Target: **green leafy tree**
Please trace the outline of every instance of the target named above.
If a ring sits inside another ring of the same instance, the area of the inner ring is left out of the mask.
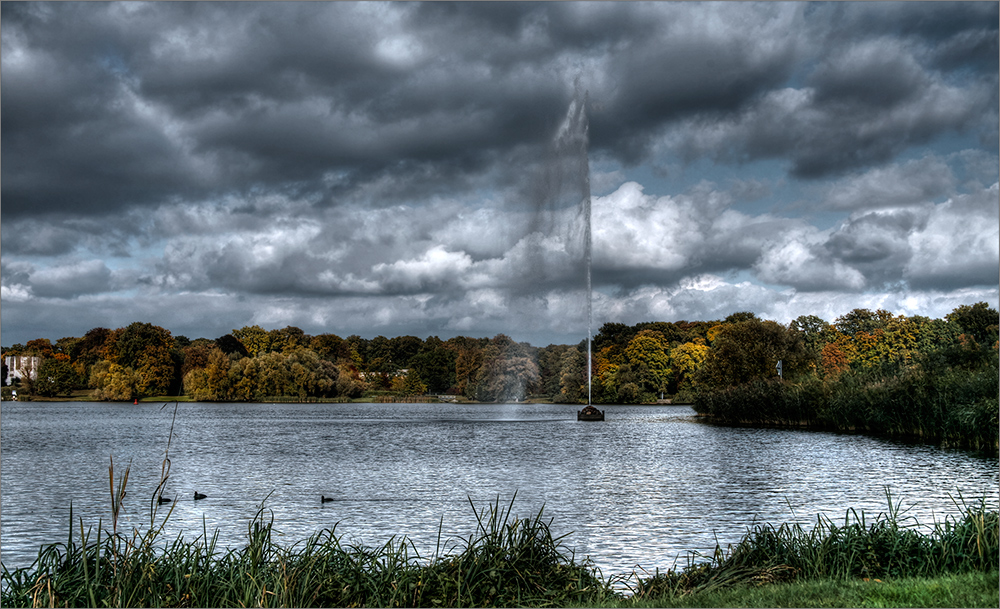
[[[401,388],[401,392],[407,396],[416,396],[425,394],[427,391],[427,385],[422,382],[420,375],[416,370],[410,369],[402,378],[403,380]]]
[[[915,324],[917,329],[916,338],[916,348],[919,353],[929,356],[935,356],[960,347],[963,329],[957,322],[943,319],[932,319],[921,316],[914,316],[909,319]]]
[[[91,367],[105,357],[106,350],[105,346],[112,332],[109,328],[98,327],[90,330],[77,342],[71,347],[70,360],[81,379],[89,379]]]
[[[1000,314],[997,310],[992,308],[985,302],[979,302],[973,305],[960,305],[944,318],[959,325],[964,333],[971,335],[979,343],[993,346],[998,341],[998,323],[1000,323]]]
[[[609,342],[595,354],[592,372],[592,381],[594,397],[594,401],[602,403],[609,403],[626,402],[625,398],[619,396],[619,368],[625,364],[624,345],[620,345],[615,342]]]
[[[367,388],[366,382],[360,377],[360,373],[353,364],[343,363],[337,365],[338,371],[335,386],[336,395],[351,398],[359,398]]]
[[[871,334],[877,330],[884,329],[886,325],[893,317],[891,312],[880,309],[873,312],[868,309],[856,308],[850,312],[836,319],[834,325],[838,331],[849,336],[853,336],[860,332],[865,332]]]
[[[609,322],[602,325],[597,334],[593,339],[592,344],[593,351],[598,352],[603,350],[611,345],[616,345],[623,350],[628,344],[637,332],[631,327],[625,324],[619,323]]]
[[[78,337],[65,337],[58,339],[53,347],[54,355],[60,355],[65,357],[65,361],[70,362],[76,350],[76,345],[83,339]]]
[[[206,389],[211,400],[223,401],[229,399],[229,392],[230,388],[229,373],[231,365],[230,356],[226,355],[221,349],[213,349],[209,356],[208,364],[205,370],[207,374],[206,381]]]
[[[34,385],[34,390],[37,394],[50,397],[55,396],[65,396],[70,395],[79,382],[77,374],[69,362],[65,359],[47,358],[40,363],[37,379]]]
[[[207,379],[208,375],[205,368],[196,368],[187,372],[183,377],[183,389],[184,393],[196,401],[212,401],[212,397],[208,393]]]
[[[266,331],[259,325],[245,326],[237,330],[233,330],[231,335],[241,343],[250,357],[257,357],[272,350],[272,335]]]
[[[624,352],[626,361],[631,365],[631,369],[637,376],[635,380],[640,389],[641,393],[653,396],[660,393],[665,392],[673,374],[668,353],[669,346],[659,332],[645,330],[640,332],[630,341]],[[647,395],[644,400],[649,399]]]
[[[615,390],[616,401],[626,404],[638,403],[643,401],[649,397],[643,390],[641,385],[642,379],[646,374],[642,363],[633,364],[631,363],[624,363],[615,367],[613,383]]]
[[[455,354],[455,373],[456,377],[455,386],[457,392],[467,397],[475,397],[476,381],[484,360],[484,349],[489,339],[476,339],[465,337],[456,337],[446,341],[446,348],[453,350]]]
[[[95,388],[94,397],[99,400],[110,401],[128,401],[138,396],[138,388],[141,380],[139,376],[132,368],[113,363],[107,360],[103,360],[94,365],[91,375],[90,386]]]
[[[560,389],[558,396],[559,402],[572,403],[586,402],[587,397],[586,354],[581,352],[577,347],[570,347],[565,351],[561,360]]]
[[[724,320],[724,323],[733,324],[748,321],[761,321],[755,313],[748,311],[743,311],[741,312],[737,312],[730,315]]]
[[[673,348],[670,352],[670,361],[678,377],[678,388],[686,384],[696,385],[696,377],[708,356],[710,349],[702,338],[697,338],[692,342],[687,342]]]
[[[228,371],[225,384],[228,388],[228,399],[235,401],[241,401],[248,402],[261,400],[268,396],[263,392],[259,382],[261,378],[261,358],[245,357],[231,362]]]
[[[557,399],[561,391],[562,357],[570,347],[566,345],[549,345],[538,350],[537,361],[539,368],[539,393],[549,398]]]
[[[791,330],[799,333],[803,340],[804,345],[808,353],[816,359],[825,344],[835,338],[836,329],[830,324],[821,318],[813,315],[803,315],[792,321],[789,326]]]
[[[272,330],[268,334],[271,340],[270,350],[275,351],[288,352],[307,347],[311,341],[311,337],[305,334],[303,330],[294,326],[286,326],[285,328]]]
[[[320,397],[327,397],[333,395],[339,371],[335,365],[328,361],[321,359],[314,351],[307,349],[299,348],[285,355],[285,366],[289,369],[290,381],[290,395],[296,395],[302,398],[311,396]]]
[[[455,383],[455,373],[456,353],[452,350],[445,347],[443,345],[414,355],[410,362],[410,370],[416,373],[422,381],[426,383],[427,391],[438,394],[448,392]]]
[[[418,337],[406,335],[395,337],[389,340],[389,345],[391,360],[398,369],[407,368],[411,368],[411,360],[424,348],[424,343]]]
[[[174,349],[174,341],[169,331],[161,327],[148,323],[135,322],[124,328],[120,328],[112,332],[105,343],[106,359],[123,367],[131,369],[138,375],[139,379],[136,391],[139,396],[158,395],[166,394],[173,383],[176,369],[173,353]]]
[[[710,352],[698,375],[698,381],[710,387],[720,388],[743,384],[753,380],[777,377],[776,365],[779,360],[783,360],[783,369],[786,379],[801,371],[807,359],[802,338],[798,334],[773,321],[763,321],[754,319],[735,323],[723,323],[715,336]]]
[[[290,372],[284,364],[285,359],[281,354],[270,352],[255,358],[260,367],[259,373],[257,374],[258,392],[261,397],[291,395],[291,377]]]
[[[392,345],[389,339],[384,336],[380,335],[368,341],[366,352],[364,353],[365,369],[368,373],[381,374],[386,381],[400,368],[394,360]]]
[[[350,345],[344,341],[341,337],[335,334],[320,334],[311,339],[309,347],[322,358],[335,363],[343,361],[347,361],[351,360],[351,354]]]

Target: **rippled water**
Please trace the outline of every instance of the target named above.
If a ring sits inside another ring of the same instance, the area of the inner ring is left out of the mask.
[[[533,517],[541,507],[578,557],[589,556],[606,575],[628,573],[635,567],[668,569],[690,549],[710,553],[716,542],[735,543],[753,522],[814,522],[818,513],[840,520],[851,507],[873,515],[886,509],[885,488],[922,523],[960,512],[951,497],[986,497],[998,503],[998,458],[859,436],[791,430],[723,428],[696,422],[687,406],[608,407],[605,423],[576,422],[574,406],[405,404],[185,404],[179,404],[170,447],[170,476],[164,495],[176,499],[165,530],[170,540],[180,532],[188,539],[219,529],[221,546],[241,546],[249,523],[263,500],[281,541],[292,543],[333,525],[346,542],[380,546],[392,536],[407,535],[425,556],[433,553],[440,524],[445,539],[469,535],[476,523],[469,500],[482,509],[498,498],[506,504],[516,494],[514,512]],[[150,498],[158,480],[175,405],[76,403],[3,403],[0,418],[0,559],[9,568],[29,565],[41,544],[66,540],[71,500],[74,520],[81,516],[86,527],[110,520],[108,457],[113,456],[119,476],[131,461],[125,514],[118,527],[149,527]],[[209,498],[193,502],[196,490]],[[336,498],[321,504],[320,495]]]

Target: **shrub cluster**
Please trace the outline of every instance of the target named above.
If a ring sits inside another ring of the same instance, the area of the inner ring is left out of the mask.
[[[795,383],[778,380],[759,380],[732,387],[698,393],[694,410],[719,423],[741,425],[799,425],[843,431],[860,431],[882,435],[917,438],[950,446],[996,451],[998,446],[998,420],[1000,416],[997,395],[1000,378],[996,348],[980,347],[961,353],[920,358],[908,362],[890,361],[871,368],[848,371],[836,377],[809,376]]]

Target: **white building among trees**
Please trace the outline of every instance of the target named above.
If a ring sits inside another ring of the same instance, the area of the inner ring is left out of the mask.
[[[20,379],[37,380],[38,371],[41,363],[42,358],[37,356],[5,356],[4,361],[8,371],[5,382],[9,383],[16,379]]]

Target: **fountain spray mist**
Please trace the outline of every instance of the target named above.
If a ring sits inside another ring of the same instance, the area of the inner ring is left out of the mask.
[[[586,109],[589,95],[585,93],[581,110],[582,134],[582,162],[584,166],[582,174],[583,190],[582,211],[584,219],[584,255],[586,271],[586,292],[588,329],[587,338],[587,368],[588,406],[592,404],[592,329],[593,319],[592,286],[592,238],[591,215],[591,193],[589,177],[589,123]]]
[[[584,264],[586,276],[587,353],[587,405],[592,405],[592,335],[593,313],[592,282],[592,237],[591,214],[591,192],[589,176],[589,123],[587,111],[589,93],[585,91],[581,94],[578,79],[575,94],[568,113],[567,120],[559,138],[571,144],[572,156],[578,164],[576,173],[580,180],[581,200],[579,208],[583,223]]]
[[[529,232],[545,233],[556,228],[555,218],[565,219],[562,211],[575,209],[576,219],[572,224],[570,243],[577,237],[582,241],[583,251],[580,261],[584,268],[586,283],[587,349],[587,405],[592,405],[592,334],[593,316],[592,293],[592,252],[591,197],[589,174],[589,146],[588,93],[581,90],[579,79],[575,83],[575,91],[564,119],[553,139],[550,155],[539,178],[536,182],[532,198],[535,204],[535,214],[529,226]],[[539,265],[545,265],[544,252],[538,252]],[[543,270],[538,275],[548,280],[552,278]]]

